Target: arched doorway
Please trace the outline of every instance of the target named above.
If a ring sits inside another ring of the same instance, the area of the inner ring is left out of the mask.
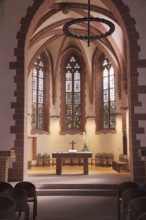
[[[24,110],[27,105],[27,90],[23,89],[27,87],[27,77],[30,63],[46,48],[47,44],[53,40],[58,38],[58,34],[64,40],[64,45],[68,43],[64,38],[62,32],[53,30],[54,37],[50,39],[47,39],[46,43],[42,41],[42,45],[37,50],[35,47],[40,39],[47,37],[47,28],[44,29],[44,32],[39,35],[39,33],[32,37],[36,30],[38,26],[41,26],[44,18],[46,17],[42,15],[51,16],[51,13],[55,13],[59,11],[64,9],[64,4],[62,9],[58,7],[63,6],[59,4],[55,4],[55,8],[47,13],[45,10],[52,7],[54,3],[47,1],[36,1],[29,9],[26,16],[21,21],[21,26],[20,30],[17,35],[18,41],[18,46],[15,50],[15,54],[17,58],[17,63],[11,63],[11,68],[16,69],[15,81],[18,86],[21,80],[22,87],[17,86],[16,96],[17,98],[16,105],[14,105],[15,113],[15,126],[12,126],[12,133],[16,134],[15,146],[16,152],[16,162],[14,163],[14,167],[19,162],[19,170],[17,174],[14,174],[14,169],[15,168],[10,169],[10,179],[15,180],[22,180],[26,174],[27,160],[27,156],[25,156],[27,151],[26,145],[27,139],[27,118],[26,113]],[[139,175],[133,161],[138,160],[138,154],[136,134],[136,129],[139,130],[138,124],[135,119],[134,106],[139,104],[138,98],[135,98],[134,103],[132,98],[134,95],[138,87],[138,77],[134,74],[137,70],[138,66],[134,64],[136,60],[138,63],[138,54],[139,50],[138,43],[138,38],[134,20],[131,17],[129,13],[128,6],[127,8],[121,0],[115,2],[114,0],[108,3],[107,7],[113,10],[116,19],[124,34],[127,50],[127,58],[125,59],[126,65],[126,70],[124,67],[124,63],[122,60],[119,49],[113,40],[111,39],[108,41],[104,42],[107,46],[109,42],[109,47],[109,48],[115,52],[116,50],[115,57],[117,57],[118,64],[117,64],[120,68],[122,80],[122,97],[127,96],[128,98],[128,107],[129,111],[128,122],[129,127],[127,128],[129,137],[128,141],[129,145],[129,151],[132,175],[135,180],[142,180],[144,177],[144,170],[142,166],[142,162],[138,161],[140,167],[143,173],[139,176]],[[87,65],[89,82],[89,94],[90,102],[93,103],[93,94],[91,89],[93,81],[90,66]],[[108,55],[113,61],[116,67],[116,63],[110,53],[110,50],[105,50],[102,46],[98,44],[98,47]],[[87,59],[85,52],[82,45],[78,42],[74,43],[79,47],[83,54],[86,61]],[[56,87],[55,80],[53,86],[54,84],[53,93],[53,104],[56,100]],[[122,116],[123,128],[127,127],[126,126],[126,116],[124,113]],[[30,46],[35,51],[33,56],[30,55]],[[122,102],[123,108],[127,100],[123,98]],[[131,78],[128,81],[128,91],[127,88],[127,76]],[[132,80],[135,82],[134,86],[131,86]],[[20,130],[18,131],[16,130],[18,123]],[[69,6],[75,8],[76,5],[72,4]],[[55,74],[57,75],[58,70],[56,66]],[[22,106],[19,109],[19,115],[17,110],[18,106]],[[22,151],[18,159],[17,152],[19,155],[19,151]],[[106,10],[103,10],[102,13],[107,14]],[[82,4],[80,4],[81,8],[86,7]],[[61,48],[59,52],[61,53],[64,48]],[[59,64],[59,59],[54,62]],[[82,9],[82,14],[86,13]],[[62,25],[61,20],[59,25]],[[109,12],[109,18],[111,15]],[[111,44],[113,48],[110,48]],[[133,51],[133,48],[137,48]],[[135,59],[133,61],[133,55]],[[21,120],[19,119],[21,114]],[[104,0],[102,1],[104,4]],[[126,22],[128,19],[128,23]]]

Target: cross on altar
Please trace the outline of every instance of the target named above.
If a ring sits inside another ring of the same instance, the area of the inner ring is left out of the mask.
[[[74,144],[77,144],[73,141],[69,144],[72,144],[72,150],[74,150]]]

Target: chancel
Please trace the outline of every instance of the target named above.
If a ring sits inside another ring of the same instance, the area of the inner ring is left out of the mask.
[[[127,181],[135,181],[141,187],[146,181],[146,62],[146,29],[143,21],[146,16],[146,0],[24,0],[0,0],[0,107],[0,181],[11,182],[13,187],[18,181],[31,181],[37,186],[38,206],[37,219],[79,219],[83,220],[100,219],[117,220],[116,200],[118,184]],[[44,210],[45,206],[47,210],[47,215],[43,217]],[[11,149],[15,150],[15,155],[11,154]],[[105,200],[109,201],[104,207]],[[40,207],[41,200],[44,205]],[[67,212],[62,212],[65,207]],[[78,202],[74,200],[76,195]],[[123,211],[123,203],[120,210]],[[57,205],[60,200],[61,204]]]
[[[97,173],[97,154],[112,154],[115,161],[119,160],[121,154],[125,154],[128,160],[129,172],[134,180],[145,181],[146,177],[145,167],[143,158],[138,155],[139,150],[146,147],[145,111],[146,77],[144,73],[146,69],[146,46],[145,42],[146,28],[142,28],[146,7],[145,1],[129,0],[83,0],[49,0],[16,0],[10,1],[0,0],[0,24],[2,28],[0,58],[1,63],[0,82],[1,95],[0,102],[1,107],[0,128],[0,151],[10,151],[13,147],[15,151],[15,157],[10,157],[8,165],[8,179],[12,181],[27,179],[31,170],[36,169],[39,173],[39,164],[45,172],[52,170],[55,176],[58,157],[67,158],[63,168],[67,168],[69,174],[73,168],[82,169],[83,160],[88,161],[88,172],[82,172],[91,174],[90,170],[95,168]],[[73,158],[73,166],[69,166],[69,158]],[[108,170],[107,163],[98,163],[103,165]],[[81,164],[77,163],[81,157]],[[137,171],[140,166],[140,172]]]

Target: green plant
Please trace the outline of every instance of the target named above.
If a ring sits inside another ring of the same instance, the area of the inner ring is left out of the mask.
[[[82,151],[89,151],[87,143],[85,143],[84,142]]]

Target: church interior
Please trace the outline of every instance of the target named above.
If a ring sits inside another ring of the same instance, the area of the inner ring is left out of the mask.
[[[61,174],[62,170],[66,173],[82,172],[86,174],[102,172],[117,173],[121,171],[128,173],[133,180],[144,183],[146,177],[145,166],[146,144],[145,137],[145,109],[146,79],[144,73],[146,68],[145,49],[145,38],[146,32],[143,26],[143,19],[145,14],[146,6],[145,1],[119,0],[69,0],[43,0],[7,1],[1,0],[0,4],[1,22],[1,48],[0,55],[1,69],[0,73],[1,81],[0,87],[1,91],[1,110],[0,145],[1,171],[1,179],[5,178],[10,181],[18,181],[27,179],[32,174],[43,173]],[[118,164],[124,163],[123,167]]]

